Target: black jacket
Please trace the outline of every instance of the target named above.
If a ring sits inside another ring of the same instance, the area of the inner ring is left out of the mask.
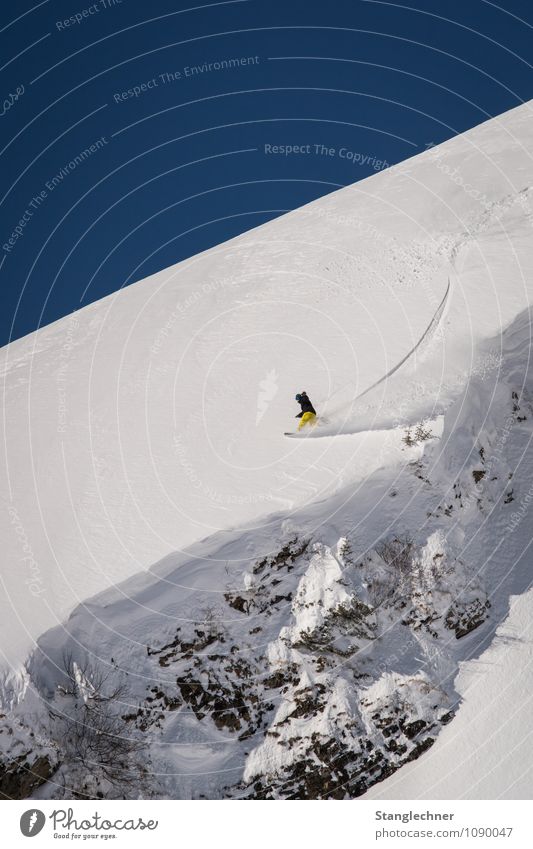
[[[301,413],[297,414],[296,418],[301,418],[304,413],[308,412],[312,413],[316,415],[316,412],[309,398],[306,393],[302,393],[299,403],[301,407]]]

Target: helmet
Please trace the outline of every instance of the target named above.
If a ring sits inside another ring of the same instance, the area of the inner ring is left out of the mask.
[[[302,396],[300,395],[302,394],[296,394],[295,399],[295,400],[299,402],[300,401]]]

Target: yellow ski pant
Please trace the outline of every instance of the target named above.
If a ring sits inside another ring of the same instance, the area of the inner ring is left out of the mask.
[[[315,424],[316,418],[316,414],[309,412],[305,412],[301,418],[299,423],[298,430],[300,430],[307,425],[311,425]]]

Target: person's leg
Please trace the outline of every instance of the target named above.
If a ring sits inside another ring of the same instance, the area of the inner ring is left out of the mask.
[[[310,412],[305,412],[302,417],[299,425],[298,430],[300,430],[304,427],[313,423],[316,418],[314,414]]]

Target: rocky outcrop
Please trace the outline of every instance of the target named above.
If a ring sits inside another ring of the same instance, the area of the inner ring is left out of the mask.
[[[0,763],[0,798],[6,799],[24,799],[30,797],[35,790],[51,778],[58,768],[58,764],[54,764],[48,756],[37,756],[31,752],[26,752],[13,760]]]

